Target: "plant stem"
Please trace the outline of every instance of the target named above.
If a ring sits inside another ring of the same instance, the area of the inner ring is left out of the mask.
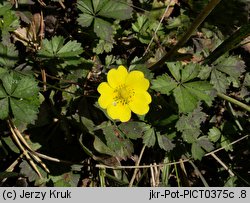
[[[171,59],[177,52],[190,38],[194,32],[217,5],[221,0],[211,0],[207,5],[196,18],[192,24],[187,31],[173,48],[168,52],[158,61],[151,66],[149,68],[153,71],[160,68],[166,61]]]
[[[243,103],[239,101],[224,94],[218,92],[217,95],[219,97],[226,100],[227,101],[228,101],[236,105],[249,112],[250,112],[250,106]]]

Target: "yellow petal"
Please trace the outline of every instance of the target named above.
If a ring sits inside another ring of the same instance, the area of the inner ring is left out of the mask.
[[[112,102],[112,97],[110,97],[100,96],[98,100],[98,103],[101,108],[105,109],[109,106],[108,105],[112,104],[113,100]]]
[[[133,88],[134,89],[147,90],[149,87],[149,82],[145,77],[144,79],[144,74],[140,71],[131,71],[128,75],[126,79],[126,80],[125,84]]]
[[[112,88],[111,88],[107,82],[102,82],[98,87],[97,89],[98,91],[101,95],[98,100],[99,105],[101,106],[99,107],[106,109],[108,105],[112,103],[113,101],[113,97],[114,93],[112,92],[114,92]]]
[[[97,89],[100,94],[108,94],[113,93],[113,89],[111,88],[107,82],[103,82],[100,84],[99,85]]]
[[[112,88],[115,88],[122,84],[124,84],[127,76],[128,74],[127,69],[123,66],[119,66],[118,69],[112,69],[108,72],[107,76],[107,80],[109,84]]]
[[[126,122],[130,120],[131,116],[131,111],[129,107],[127,106],[129,105],[123,105],[119,103],[115,104],[114,102],[113,104],[109,105],[107,109],[107,112],[109,116],[113,119],[118,119],[122,122]]]
[[[129,104],[130,109],[135,113],[139,115],[143,115],[147,113],[149,110],[149,102],[150,104],[152,100],[150,94],[148,92],[144,91],[136,91],[132,101]]]

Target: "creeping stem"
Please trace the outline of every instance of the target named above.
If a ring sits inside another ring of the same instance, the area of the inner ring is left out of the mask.
[[[250,112],[250,106],[247,105],[239,101],[224,94],[218,92],[217,95],[219,97],[227,101],[236,105],[249,112]]]

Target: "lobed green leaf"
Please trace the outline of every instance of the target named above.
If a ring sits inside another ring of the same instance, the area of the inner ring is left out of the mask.
[[[14,45],[9,43],[8,46],[6,46],[1,43],[0,44],[0,66],[8,68],[14,67],[14,66],[18,60],[18,53]]]
[[[80,43],[79,44],[76,40],[72,41],[68,41],[64,46],[65,39],[61,36],[56,36],[49,40],[45,39],[42,43],[42,48],[38,52],[38,57],[39,57],[46,60],[55,59],[61,59],[63,60],[65,65],[77,65],[81,62],[79,54],[83,53],[83,50]]]
[[[175,88],[177,87],[177,82],[174,81],[171,77],[166,74],[159,76],[154,80],[153,79],[151,88],[156,91],[159,91],[160,93],[170,95],[171,91]]]
[[[156,134],[158,143],[161,149],[163,149],[168,152],[172,150],[174,147],[175,146],[172,142],[167,136],[168,135],[164,134],[163,135],[158,132]]]
[[[179,86],[173,90],[173,95],[174,93],[175,100],[178,105],[179,109],[179,112],[185,112],[183,113],[190,112],[196,108],[198,104],[198,101],[196,97],[187,90],[184,86],[181,85]]]
[[[221,133],[219,129],[215,127],[211,127],[213,128],[209,129],[208,137],[210,141],[211,140],[213,142],[217,142],[220,138],[221,137]]]
[[[102,7],[99,12],[98,15],[108,18],[118,19],[121,20],[125,20],[131,18],[133,9],[128,5],[126,1],[122,1],[110,0],[103,3]]]
[[[1,108],[0,115],[0,119],[2,119],[2,120],[7,118],[9,114],[9,102],[8,98],[2,98],[4,99],[0,99],[0,110]]]
[[[145,130],[148,126],[148,125],[142,122],[129,122],[125,123],[121,123],[118,127],[126,137],[132,139],[136,139],[141,138],[145,131]]]
[[[150,128],[146,131],[145,132],[143,136],[143,143],[148,147],[153,147],[155,145],[156,139],[155,130],[152,128]]]

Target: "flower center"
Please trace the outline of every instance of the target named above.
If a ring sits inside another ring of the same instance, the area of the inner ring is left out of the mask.
[[[113,105],[115,106],[119,103],[122,103],[120,104],[125,105],[132,101],[134,94],[135,94],[134,89],[129,87],[125,85],[121,85],[117,87],[114,91],[115,94],[113,99],[114,99]]]

